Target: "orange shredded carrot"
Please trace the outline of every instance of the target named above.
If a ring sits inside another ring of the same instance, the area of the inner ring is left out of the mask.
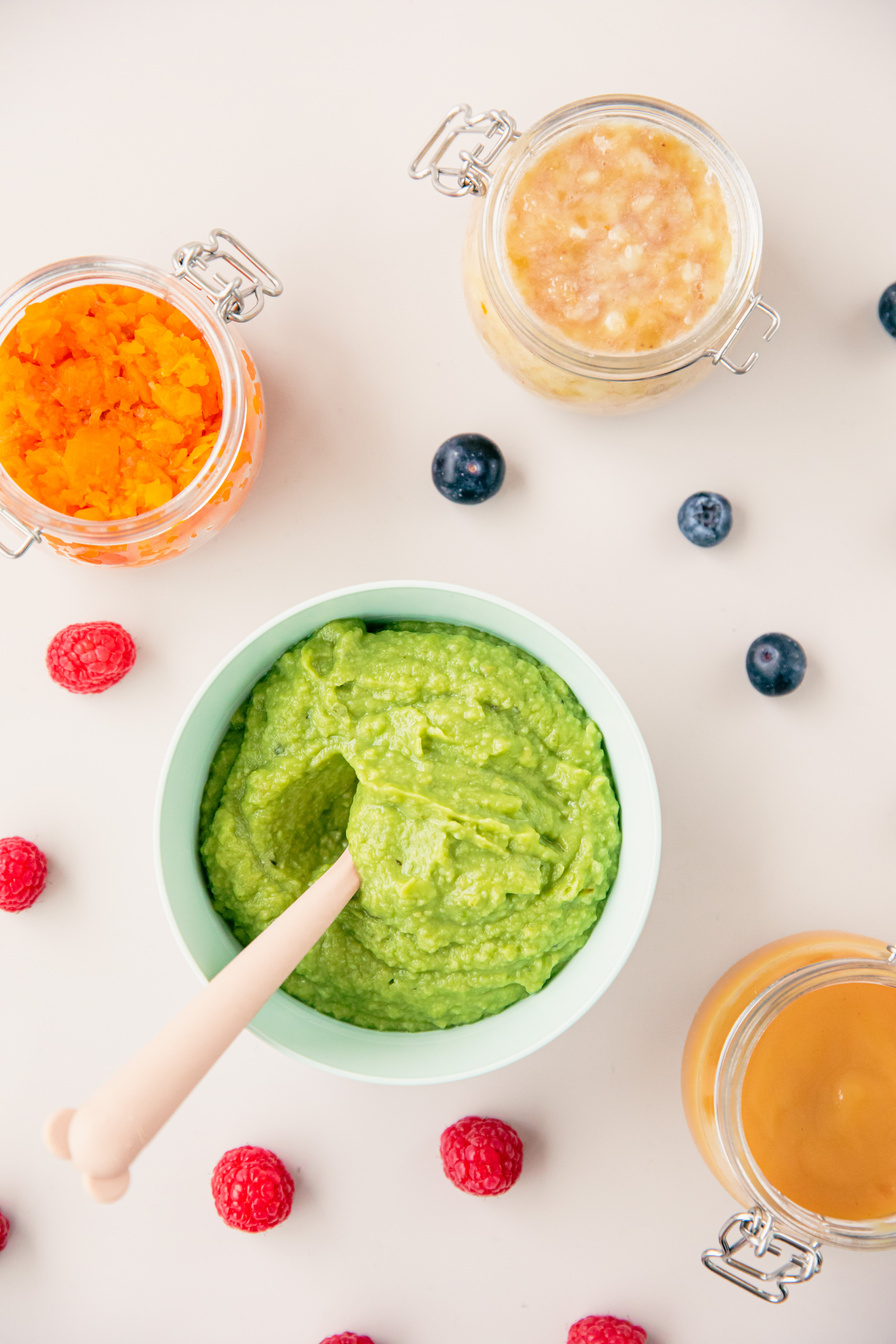
[[[0,464],[26,493],[57,512],[97,521],[132,517],[161,506],[183,490],[202,468],[217,438],[221,420],[222,397],[220,375],[210,350],[194,324],[174,306],[144,291],[112,284],[77,287],[30,306],[0,347]]]

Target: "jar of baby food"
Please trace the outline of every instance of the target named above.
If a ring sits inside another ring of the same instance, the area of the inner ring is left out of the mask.
[[[710,1169],[742,1208],[723,1225],[717,1246],[702,1253],[705,1266],[770,1303],[786,1300],[790,1286],[810,1278],[821,1269],[823,1243],[858,1249],[896,1247],[896,947],[869,938],[838,932],[813,932],[786,938],[761,948],[731,968],[710,991],[695,1015],[685,1046],[682,1073],[683,1102],[692,1137]]]
[[[0,412],[5,417],[0,438],[0,553],[16,559],[41,540],[67,558],[91,564],[144,565],[176,556],[212,537],[242,504],[258,470],[264,444],[264,409],[260,380],[239,331],[283,286],[276,276],[229,233],[216,228],[205,243],[189,243],[174,252],[172,273],[130,260],[91,256],[61,261],[25,277],[0,297]],[[154,415],[155,449],[179,454],[178,470],[147,467],[140,459],[139,425]],[[214,416],[199,423],[192,457],[184,440],[184,406],[201,410],[209,373],[214,384]],[[150,309],[158,383],[140,369],[147,341],[135,325]],[[103,357],[88,357],[65,342],[69,312]],[[108,503],[120,442],[133,457],[127,493],[115,477],[115,507]],[[98,442],[124,404],[129,409],[131,436],[119,431],[112,446]],[[61,505],[72,497],[70,460],[90,474],[85,498]],[[67,415],[50,448],[41,416],[56,413],[60,399]],[[34,362],[41,339],[59,342],[44,366]],[[2,358],[16,340],[16,362]],[[186,345],[199,352],[199,361],[183,354]],[[54,301],[64,318],[49,316]]]
[[[756,350],[739,361],[731,345],[751,319],[763,321],[765,341],[778,329],[779,317],[756,290],[762,250],[762,220],[755,188],[741,160],[709,126],[680,108],[647,98],[611,95],[576,102],[549,114],[521,135],[509,114],[494,110],[474,115],[466,103],[452,109],[432,134],[408,170],[414,179],[429,178],[444,195],[477,197],[464,246],[463,276],[467,305],[479,335],[503,369],[530,391],[582,410],[612,414],[640,409],[679,394],[720,364],[736,374],[746,373],[759,357]]]

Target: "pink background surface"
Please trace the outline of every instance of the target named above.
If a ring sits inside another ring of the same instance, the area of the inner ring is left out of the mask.
[[[829,1251],[822,1276],[773,1309],[708,1275],[698,1257],[734,1206],[691,1147],[678,1100],[678,1060],[689,1020],[705,990],[732,961],[766,940],[805,928],[835,926],[895,938],[896,785],[892,768],[896,495],[893,414],[896,347],[876,324],[877,295],[896,277],[893,56],[896,14],[887,3],[617,3],[308,3],[6,4],[0,14],[4,200],[0,284],[63,256],[102,251],[164,265],[173,248],[218,224],[235,232],[284,278],[285,291],[246,332],[269,398],[269,448],[257,489],[223,536],[196,554],[145,572],[90,571],[40,550],[0,566],[0,833],[32,836],[51,855],[52,883],[32,912],[0,920],[0,1199],[16,1226],[0,1262],[0,1338],[4,1344],[146,1344],[275,1337],[310,1344],[337,1330],[369,1331],[377,1344],[564,1344],[569,1322],[592,1311],[632,1314],[655,1344],[788,1343],[892,1338],[893,1256]],[[165,922],[152,870],[151,808],[166,744],[195,687],[241,637],[288,606],[338,585],[397,576],[461,582],[514,600],[552,621],[596,659],[626,697],[651,749],[664,807],[665,854],[654,910],[628,967],[594,1010],[548,1049],[494,1076],[434,1089],[383,1089],[318,1074],[244,1035],[138,1163],[125,1201],[100,1209],[40,1146],[40,1121],[57,1106],[78,1103],[196,989]],[[694,110],[734,144],[755,178],[767,225],[763,292],[782,314],[782,330],[745,379],[719,370],[687,399],[642,417],[604,422],[577,417],[519,391],[480,350],[463,308],[458,268],[467,208],[408,180],[405,166],[438,118],[456,101],[507,108],[522,126],[577,96],[616,91],[652,94]],[[248,1142],[272,1147],[299,1173],[294,1214],[279,1230],[255,1239],[232,1232],[214,1216],[207,1181],[223,1149]],[[499,1201],[465,1198],[441,1176],[439,1131],[468,1112],[500,1115],[517,1125],[528,1146],[523,1180]],[[69,698],[47,679],[42,653],[58,627],[90,618],[121,620],[140,645],[134,673],[105,697]],[[472,428],[495,437],[509,460],[505,490],[484,508],[460,509],[439,498],[428,479],[432,451],[448,434]],[[803,689],[778,703],[754,694],[742,670],[749,640],[772,628],[802,641],[811,666]],[[720,489],[736,508],[733,535],[714,552],[688,546],[674,524],[679,502],[696,489]]]

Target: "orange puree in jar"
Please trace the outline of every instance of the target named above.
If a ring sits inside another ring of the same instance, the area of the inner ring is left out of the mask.
[[[219,434],[222,406],[221,380],[214,358],[197,328],[174,306],[148,292],[112,283],[75,287],[29,307],[0,347],[0,464],[22,490],[51,509],[70,516],[99,521],[127,518],[161,507],[183,490],[202,468]]]
[[[741,1095],[744,1134],[756,1163],[770,1183],[791,1200],[806,1209],[831,1218],[862,1221],[896,1215],[896,987],[858,981],[812,989],[783,1008],[761,1035],[748,1062]]]

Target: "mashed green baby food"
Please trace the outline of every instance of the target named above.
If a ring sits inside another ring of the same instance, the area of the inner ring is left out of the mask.
[[[200,813],[200,847],[215,907],[245,945],[314,882],[348,843],[362,880],[360,891],[287,980],[283,989],[321,1012],[369,1029],[419,1031],[477,1021],[538,990],[583,946],[602,909],[617,868],[620,844],[619,811],[599,730],[561,679],[529,655],[489,634],[465,627],[410,622],[369,629],[360,619],[330,623],[280,657],[237,712],[211,766]]]

